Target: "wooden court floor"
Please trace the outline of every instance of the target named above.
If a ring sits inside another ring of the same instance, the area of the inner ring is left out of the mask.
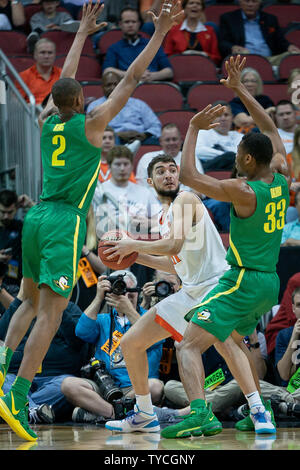
[[[106,451],[104,456],[122,456],[122,451],[146,451],[150,452],[157,451],[175,451],[224,450],[300,450],[300,428],[288,427],[281,427],[277,429],[276,435],[263,435],[259,436],[252,432],[239,432],[232,428],[226,428],[219,434],[215,436],[184,439],[161,439],[159,433],[149,434],[136,433],[130,434],[118,434],[110,432],[103,427],[92,425],[77,426],[73,425],[68,426],[60,425],[41,425],[33,427],[40,438],[33,444],[22,440],[12,432],[6,424],[0,424],[0,450],[45,450],[49,451],[74,450],[98,450]]]

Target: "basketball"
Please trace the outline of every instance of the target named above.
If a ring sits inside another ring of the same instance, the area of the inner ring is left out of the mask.
[[[138,252],[134,252],[124,257],[120,264],[117,263],[119,256],[117,256],[113,259],[107,260],[106,255],[103,253],[113,245],[104,245],[104,242],[108,240],[115,241],[121,240],[122,238],[126,238],[131,235],[127,232],[118,230],[111,230],[113,231],[106,232],[101,238],[98,244],[98,255],[104,265],[108,267],[113,270],[120,270],[125,269],[129,267],[134,264],[138,256]]]

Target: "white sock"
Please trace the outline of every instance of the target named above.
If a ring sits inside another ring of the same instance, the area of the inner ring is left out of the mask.
[[[151,395],[150,393],[146,395],[136,395],[136,403],[140,411],[143,411],[149,414],[153,414],[153,407],[151,399]]]
[[[258,412],[259,411],[264,412],[265,410],[264,406],[262,402],[259,394],[258,391],[256,391],[247,395],[246,394],[246,399],[247,399],[250,410],[252,409],[250,408],[256,408]]]

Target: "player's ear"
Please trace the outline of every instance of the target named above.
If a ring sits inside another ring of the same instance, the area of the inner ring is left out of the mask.
[[[153,182],[152,178],[147,178],[147,183],[151,186],[153,186]]]

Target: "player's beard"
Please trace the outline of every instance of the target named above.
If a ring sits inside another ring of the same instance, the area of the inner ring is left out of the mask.
[[[158,195],[158,196],[172,198],[170,199],[174,200],[178,194],[179,190],[179,184],[176,189],[171,190],[167,190],[159,189],[154,185],[154,187]]]

